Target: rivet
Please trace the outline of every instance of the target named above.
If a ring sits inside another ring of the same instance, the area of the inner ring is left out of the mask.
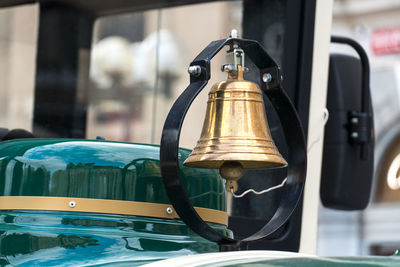
[[[76,206],[76,202],[74,201],[70,201],[69,204],[70,208],[74,208]]]
[[[166,210],[167,214],[171,215],[173,212],[172,208],[170,207],[169,206]]]

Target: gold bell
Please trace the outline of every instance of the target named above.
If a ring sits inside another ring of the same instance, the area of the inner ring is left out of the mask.
[[[191,167],[204,168],[219,169],[221,176],[227,180],[226,186],[229,191],[236,191],[237,187],[236,181],[243,175],[244,169],[278,168],[287,166],[287,163],[279,152],[272,139],[267,121],[266,116],[262,92],[257,84],[249,81],[243,80],[243,70],[241,65],[237,65],[237,71],[228,72],[228,79],[214,84],[208,95],[207,109],[200,139],[190,155],[183,164]]]

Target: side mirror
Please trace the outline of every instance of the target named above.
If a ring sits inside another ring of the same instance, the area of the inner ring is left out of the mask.
[[[350,56],[338,54],[331,54],[330,59],[327,106],[329,117],[325,130],[323,160],[321,178],[320,196],[324,207],[342,210],[363,210],[369,203],[373,174],[374,142],[371,98],[369,87],[369,63],[365,52],[360,45],[351,39],[340,37],[332,37],[332,42],[351,45],[360,55],[360,59]]]

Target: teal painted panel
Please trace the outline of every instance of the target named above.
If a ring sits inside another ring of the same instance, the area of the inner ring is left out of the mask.
[[[45,196],[91,198],[136,201],[159,203],[169,203],[162,181],[159,164],[159,146],[94,140],[44,139],[20,139],[0,143],[0,196]],[[188,194],[194,206],[226,211],[224,184],[217,170],[196,169],[183,166],[183,161],[188,157],[190,150],[180,149],[179,156],[181,167],[181,174]]]
[[[173,257],[208,252],[218,252],[218,245],[200,237],[194,233],[180,220],[169,220],[143,217],[72,212],[32,211],[0,211],[0,266],[8,265],[19,266],[65,266],[111,264],[123,264],[127,262],[132,266]],[[22,139],[0,143],[0,196],[39,196],[72,197],[134,201],[169,204],[162,180],[159,165],[159,146],[91,140],[44,139]],[[195,169],[181,166],[191,151],[181,148],[179,152],[182,178],[190,199],[195,206],[225,211],[225,190],[222,180],[216,170]],[[216,224],[209,224],[224,235],[231,236],[231,232],[224,226]]]
[[[147,218],[131,216],[106,215],[66,212],[52,212],[0,211],[0,266],[10,265],[15,266],[70,266],[95,265],[109,263],[129,263],[129,266],[134,266],[148,262],[174,257],[194,254],[202,252],[214,252],[218,251],[217,245],[200,237],[191,231],[179,220],[168,220]],[[229,237],[230,233],[225,227],[213,224],[213,228]]]

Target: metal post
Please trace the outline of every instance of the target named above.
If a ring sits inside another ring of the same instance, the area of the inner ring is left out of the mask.
[[[40,20],[38,36],[38,44],[36,64],[35,98],[34,103],[34,118],[33,133],[39,137],[54,137],[85,138],[88,86],[88,79],[90,56],[90,50],[94,17],[90,15],[66,6],[48,3],[40,5]]]
[[[258,40],[278,64],[283,72],[283,87],[293,102],[301,120],[306,138],[308,132],[309,104],[314,34],[314,23],[316,0],[272,0],[268,1],[254,0],[249,0],[243,2],[243,38]],[[281,196],[279,190],[263,196],[249,196],[245,199],[234,200],[232,205],[233,209],[229,222],[230,229],[233,229],[238,237],[244,236],[258,228],[270,219],[278,205]],[[295,251],[299,251],[302,213],[302,207],[301,202],[289,221],[272,236],[267,239],[249,245],[249,249],[269,249]],[[247,180],[243,179],[238,183],[245,188],[267,188],[279,183],[285,175],[284,170],[266,171],[259,170],[255,171],[246,171]],[[285,158],[285,145],[277,116],[272,111],[268,117],[271,133],[276,144]],[[246,78],[255,81],[257,77],[249,73]],[[265,101],[267,112],[271,110],[269,101]],[[251,218],[245,218],[241,217],[243,213]],[[257,203],[264,203],[264,205],[257,205]]]

